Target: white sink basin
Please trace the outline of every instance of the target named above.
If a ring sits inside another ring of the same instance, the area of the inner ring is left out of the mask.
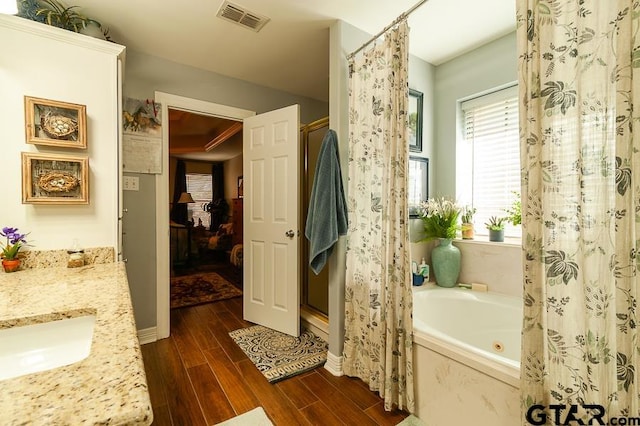
[[[0,380],[8,379],[72,364],[82,360],[89,355],[95,322],[95,315],[85,315],[72,318],[35,324],[0,329]]]

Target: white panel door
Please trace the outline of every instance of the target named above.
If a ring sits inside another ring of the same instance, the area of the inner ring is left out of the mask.
[[[243,126],[244,235],[243,250],[244,297],[243,295],[244,319],[297,337],[300,331],[299,286],[300,275],[298,258],[299,248],[299,105],[292,106],[247,118]]]

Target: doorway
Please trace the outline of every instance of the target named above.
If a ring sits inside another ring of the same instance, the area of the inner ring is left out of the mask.
[[[329,116],[300,127],[302,132],[300,136],[303,157],[302,162],[304,169],[302,173],[303,181],[302,188],[303,192],[302,199],[302,229],[306,228],[306,216],[309,206],[318,156],[324,136],[329,127]],[[304,271],[302,275],[302,308],[328,321],[328,267],[323,269],[317,276],[308,266],[309,262],[309,241],[304,238],[301,270]]]
[[[170,235],[169,230],[170,226],[169,203],[169,128],[168,124],[169,108],[211,116],[225,118],[231,120],[242,121],[246,118],[255,115],[255,112],[161,92],[155,92],[155,100],[161,105],[163,121],[162,130],[162,172],[156,175],[155,181],[156,191],[156,265],[157,271],[156,298],[157,338],[162,339],[168,337],[170,332],[170,291],[169,287],[170,275]]]

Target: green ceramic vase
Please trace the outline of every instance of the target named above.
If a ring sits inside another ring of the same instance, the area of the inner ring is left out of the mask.
[[[457,284],[460,271],[461,259],[461,254],[459,249],[452,244],[452,240],[441,238],[438,246],[434,247],[431,254],[435,278],[436,284],[443,287],[453,287]]]

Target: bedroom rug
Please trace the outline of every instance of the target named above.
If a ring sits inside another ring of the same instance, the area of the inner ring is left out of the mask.
[[[262,407],[257,407],[257,408],[232,418],[228,420],[221,423],[216,424],[216,426],[272,426],[273,424],[269,419]]]
[[[243,292],[217,273],[213,272],[208,273],[201,273],[175,277],[171,277],[170,290],[170,304],[171,308],[177,308],[199,304],[212,302],[241,296]]]
[[[327,344],[322,340],[309,331],[305,331],[297,338],[259,325],[249,327],[236,330],[228,333],[271,384],[315,368],[325,363],[327,354]]]

